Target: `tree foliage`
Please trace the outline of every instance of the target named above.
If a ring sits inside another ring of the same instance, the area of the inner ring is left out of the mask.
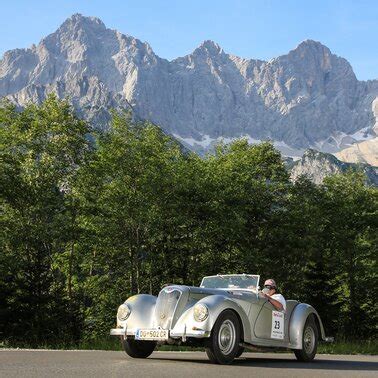
[[[250,146],[244,139],[218,146],[215,152],[202,158],[185,150],[157,127],[148,123],[133,123],[127,114],[114,114],[110,132],[95,135],[85,122],[75,116],[68,102],[49,97],[41,106],[29,105],[22,112],[5,102],[0,109],[1,186],[0,337],[12,344],[73,343],[106,335],[113,324],[116,307],[130,295],[143,292],[157,294],[164,283],[198,285],[203,275],[234,272],[259,273],[265,278],[274,276],[286,298],[296,298],[314,305],[322,317],[328,334],[357,338],[373,337],[376,318],[377,226],[377,189],[365,186],[362,175],[353,172],[330,178],[318,187],[303,177],[294,184],[290,181],[279,152],[269,143]]]

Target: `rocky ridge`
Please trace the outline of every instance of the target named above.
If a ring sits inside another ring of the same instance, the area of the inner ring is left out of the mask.
[[[378,186],[378,167],[373,167],[367,164],[361,164],[349,163],[338,160],[334,155],[320,152],[315,150],[310,149],[305,151],[301,159],[294,161],[291,159],[287,160],[287,166],[292,180],[295,181],[301,176],[305,176],[316,184],[322,184],[325,178],[332,175],[344,173],[350,170],[357,171],[357,170],[365,172],[366,180],[369,185]]]

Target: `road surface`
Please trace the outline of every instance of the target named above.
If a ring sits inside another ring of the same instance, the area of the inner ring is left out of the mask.
[[[378,356],[370,356],[318,355],[313,363],[298,363],[292,354],[246,353],[232,365],[224,366],[210,364],[204,352],[155,352],[147,359],[131,359],[122,352],[98,351],[59,351],[37,350],[0,350],[0,377],[81,377],[85,378],[106,377],[134,377],[138,378],[151,377],[196,377],[200,378],[243,377],[367,377],[378,377]]]

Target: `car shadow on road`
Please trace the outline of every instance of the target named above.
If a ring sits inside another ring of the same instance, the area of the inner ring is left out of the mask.
[[[267,368],[290,369],[330,370],[365,371],[378,371],[378,362],[349,360],[337,360],[317,358],[313,361],[308,363],[296,361],[295,359],[272,358],[250,357],[242,357],[235,360],[232,365],[227,366],[252,367]],[[185,363],[189,362],[197,364],[208,364],[213,365],[209,360],[189,358],[166,358],[155,356],[151,357],[156,360],[181,362]]]

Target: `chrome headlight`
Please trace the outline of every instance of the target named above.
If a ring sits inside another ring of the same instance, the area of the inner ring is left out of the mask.
[[[122,321],[126,320],[129,316],[131,312],[131,310],[128,304],[124,303],[125,304],[120,305],[117,312],[117,316],[118,320]]]
[[[201,303],[195,305],[193,310],[193,314],[195,321],[200,322],[204,321],[208,316],[209,315],[209,311],[206,305],[205,305]]]

